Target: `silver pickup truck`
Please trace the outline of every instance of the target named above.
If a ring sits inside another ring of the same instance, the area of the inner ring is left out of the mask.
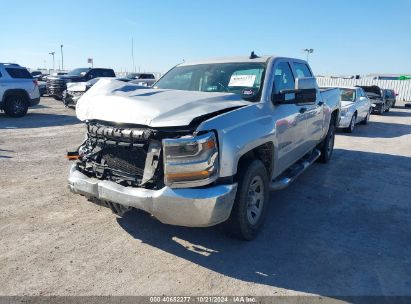
[[[68,158],[77,161],[70,169],[69,186],[72,192],[84,195],[94,201],[107,205],[120,215],[131,208],[144,210],[166,224],[196,227],[210,226],[222,223],[225,230],[235,236],[248,240],[255,237],[263,224],[269,202],[269,191],[284,188],[317,159],[325,163],[329,161],[333,150],[335,129],[340,117],[339,89],[319,90],[308,63],[298,59],[268,56],[260,57],[253,54],[249,57],[226,58],[183,63],[170,70],[151,89],[114,80],[102,79],[80,99],[76,109],[78,118],[87,124],[86,139],[76,151],[68,153]]]

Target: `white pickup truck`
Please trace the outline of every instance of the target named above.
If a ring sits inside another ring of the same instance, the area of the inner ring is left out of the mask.
[[[263,224],[269,202],[269,191],[284,188],[317,159],[325,163],[329,161],[333,151],[335,128],[340,118],[339,89],[319,90],[307,62],[292,58],[268,56],[260,57],[253,54],[249,57],[225,58],[183,63],[170,70],[151,89],[113,80],[101,80],[79,99],[76,110],[78,118],[87,124],[86,139],[76,151],[68,153],[68,158],[76,160],[70,170],[69,187],[72,191],[109,206],[119,215],[131,208],[137,208],[150,213],[163,223],[194,227],[212,226],[221,223],[230,234],[249,240],[255,237]]]

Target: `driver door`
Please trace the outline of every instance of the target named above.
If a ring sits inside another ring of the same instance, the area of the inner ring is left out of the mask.
[[[274,116],[277,144],[278,142],[278,156],[279,160],[278,165],[278,172],[282,172],[304,155],[304,148],[303,144],[304,140],[306,125],[303,106],[297,104],[292,101],[295,99],[295,94],[286,94],[285,99],[291,103],[281,103],[275,104]],[[290,89],[295,89],[295,80],[291,68],[290,63],[286,61],[281,61],[276,63],[274,70],[274,81],[272,94],[279,94],[281,90]]]

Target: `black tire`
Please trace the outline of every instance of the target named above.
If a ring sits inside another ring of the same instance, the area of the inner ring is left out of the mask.
[[[333,151],[334,147],[335,135],[335,128],[336,130],[335,123],[335,117],[333,116],[330,122],[330,125],[326,136],[322,142],[319,147],[321,154],[318,160],[322,163],[328,163],[332,156]]]
[[[357,113],[354,113],[350,122],[350,125],[344,130],[348,133],[353,133],[353,132],[355,128],[355,123],[357,115]]]
[[[22,94],[12,94],[14,95],[10,95],[6,98],[4,110],[7,116],[14,117],[16,118],[25,116],[27,113],[29,105],[27,98],[27,97]]]
[[[385,110],[385,112],[389,112],[390,111],[390,107],[387,107]]]
[[[62,96],[55,96],[57,95],[53,96],[54,99],[58,101],[62,101],[63,97],[62,99]]]
[[[379,116],[380,115],[384,115],[383,114],[385,110],[385,104],[381,105],[381,107],[378,111]]]
[[[222,224],[224,231],[230,236],[246,240],[250,240],[254,239],[262,228],[267,211],[267,207],[269,199],[269,184],[267,171],[263,163],[259,160],[251,160],[251,162],[244,163],[239,169],[238,180],[238,188],[234,204],[229,218],[226,222]],[[249,203],[251,197],[252,198],[254,204]],[[256,187],[253,191],[252,187]],[[259,210],[257,215],[256,210]]]
[[[367,115],[364,119],[364,120],[361,121],[361,124],[366,125],[369,123],[370,116],[371,114],[371,110],[369,110]]]

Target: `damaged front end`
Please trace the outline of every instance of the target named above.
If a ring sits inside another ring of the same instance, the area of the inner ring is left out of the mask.
[[[95,122],[87,122],[87,137],[85,141],[78,149],[78,169],[84,174],[90,177],[94,177],[99,179],[112,181],[124,186],[143,187],[150,189],[159,189],[163,186],[161,137],[157,131],[146,128],[129,128],[109,125],[93,121]]]
[[[173,188],[196,187],[207,185],[215,181],[218,175],[218,147],[216,137],[213,132],[196,133],[193,129],[175,130],[161,130],[144,127],[111,125],[106,122],[92,121],[87,123],[87,138],[76,152],[68,152],[67,159],[78,160],[77,167],[79,171],[91,178],[111,181],[124,186],[135,187],[156,190],[169,186]]]

